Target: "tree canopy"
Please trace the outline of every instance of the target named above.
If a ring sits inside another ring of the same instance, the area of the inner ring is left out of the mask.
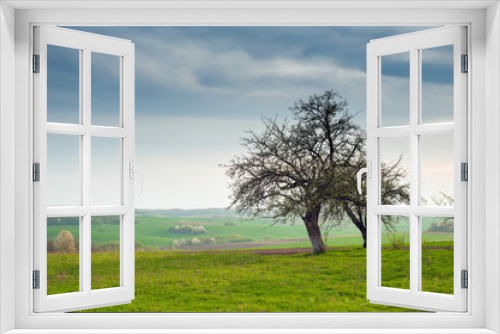
[[[308,100],[300,100],[290,109],[291,117],[280,122],[277,118],[262,117],[265,129],[261,134],[249,130],[246,137],[242,139],[242,145],[248,150],[246,154],[236,157],[226,165],[226,172],[231,180],[230,187],[232,191],[231,205],[238,213],[255,218],[269,218],[276,222],[294,223],[300,219],[305,224],[314,253],[321,253],[327,250],[321,234],[320,223],[326,221],[341,222],[347,214],[357,227],[363,225],[366,234],[366,214],[362,207],[367,200],[356,195],[356,171],[365,166],[365,133],[354,121],[354,115],[348,111],[348,102],[332,89],[321,95],[311,95]],[[397,164],[387,174],[397,184],[401,176]],[[359,225],[354,218],[361,216],[365,216]],[[396,196],[406,196],[404,191]]]

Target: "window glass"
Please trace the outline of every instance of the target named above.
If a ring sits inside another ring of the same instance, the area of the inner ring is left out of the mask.
[[[421,113],[422,123],[432,123],[453,122],[454,104],[454,91],[453,87],[454,75],[454,47],[452,45],[421,50],[421,71],[422,78],[421,89]]]
[[[92,277],[91,284],[92,290],[105,288],[120,287],[120,236],[121,216],[93,216],[91,219],[91,231],[92,235],[91,240],[92,244],[91,267]]]
[[[52,45],[47,45],[47,122],[79,124],[80,120],[80,66],[80,50]]]
[[[454,170],[453,133],[447,134],[424,135],[420,136],[421,150],[421,204],[428,206],[453,206],[454,200]]]
[[[429,292],[452,294],[454,293],[454,221],[453,217],[421,217],[421,223],[422,243],[421,248],[422,260],[421,267],[422,275],[421,290]]]
[[[80,291],[79,283],[80,267],[79,249],[80,241],[79,243],[80,217],[58,217],[56,218],[47,218],[47,294],[50,295]]]
[[[381,194],[380,203],[383,205],[410,205],[409,191],[410,177],[410,147],[409,136],[403,137],[389,137],[380,139],[380,150],[381,172],[380,176],[381,188]]]
[[[92,82],[92,102],[91,121],[92,125],[120,127],[120,57],[94,52],[92,52],[91,61],[92,59],[92,68],[91,72]]]
[[[55,134],[47,134],[47,206],[76,206],[81,205],[80,160],[80,136]]]
[[[117,138],[97,137],[92,137],[92,180],[91,205],[95,206],[110,205],[121,205],[121,150],[121,139]]]
[[[398,54],[382,56],[381,61],[381,123],[382,127],[402,126],[409,125],[410,105],[410,101],[409,97],[410,91],[410,56],[408,52]]]
[[[406,289],[410,288],[410,231],[409,217],[401,216],[393,216],[383,215],[381,218],[381,238],[382,242],[381,255],[381,286],[388,287]]]

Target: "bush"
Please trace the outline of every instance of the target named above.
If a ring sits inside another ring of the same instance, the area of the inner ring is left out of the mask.
[[[173,240],[171,245],[177,248],[183,245],[186,245],[186,240],[184,239],[175,239],[177,240]]]
[[[192,238],[190,241],[191,244],[193,245],[197,245],[201,243],[199,239],[196,238]]]
[[[181,234],[202,234],[207,233],[205,228],[203,227],[205,226],[184,225],[175,225],[177,226],[170,227],[168,231]]]
[[[236,223],[228,221],[226,221],[225,223],[224,221],[224,226],[235,226],[236,224]]]
[[[75,244],[75,240],[71,232],[67,230],[61,230],[61,231],[56,237],[54,241],[54,244],[55,250],[59,251],[68,252],[75,251],[76,249]]]
[[[56,251],[56,248],[53,240],[47,240],[47,252],[51,253]]]
[[[393,248],[393,249],[398,250],[402,249],[405,243],[404,236],[405,235],[399,236],[394,232],[390,234],[390,242]]]

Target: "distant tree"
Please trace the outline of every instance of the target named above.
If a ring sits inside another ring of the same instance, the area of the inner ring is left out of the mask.
[[[71,232],[67,230],[61,230],[61,231],[56,237],[54,241],[54,245],[55,249],[59,251],[63,251],[67,252],[76,250],[75,244],[75,240]]]
[[[347,178],[342,173],[346,171],[348,162],[359,153],[364,141],[361,129],[353,121],[353,115],[349,113],[346,100],[337,93],[330,90],[321,95],[311,95],[307,101],[299,100],[291,109],[292,121],[285,120],[280,124],[276,118],[261,117],[266,130],[259,134],[248,130],[248,136],[242,140],[242,144],[247,150],[246,154],[235,158],[228,164],[226,173],[231,179],[232,201],[230,207],[235,209],[238,213],[253,217],[272,218],[275,222],[294,223],[298,218],[302,220],[306,228],[314,253],[322,253],[327,251],[320,229],[320,221],[335,220],[343,216],[341,203],[335,197],[337,193],[344,193],[338,187],[344,184],[339,180]]]
[[[428,231],[433,232],[454,232],[454,217],[436,217],[432,220],[438,220],[432,222],[430,227],[429,227]],[[454,206],[454,200],[453,196],[446,193],[440,190],[437,195],[431,196],[431,200],[434,206]],[[425,199],[423,199],[423,203],[428,204],[428,201]]]

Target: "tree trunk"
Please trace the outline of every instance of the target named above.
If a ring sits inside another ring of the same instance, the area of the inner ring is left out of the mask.
[[[313,250],[315,254],[326,253],[327,249],[322,237],[320,228],[318,223],[319,219],[319,212],[308,212],[304,218],[303,216],[303,220],[305,224],[307,232],[312,245]]]
[[[363,248],[366,248],[367,246],[367,234],[366,229],[362,230],[361,229],[361,233],[363,238]]]

